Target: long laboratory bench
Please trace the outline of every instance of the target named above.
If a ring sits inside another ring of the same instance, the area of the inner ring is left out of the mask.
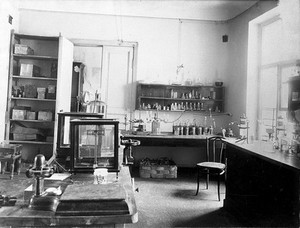
[[[246,221],[249,226],[267,227],[275,227],[273,226],[285,227],[289,226],[294,227],[299,227],[299,213],[300,209],[299,200],[300,187],[299,189],[300,160],[296,154],[292,154],[273,149],[272,144],[264,142],[255,142],[250,144],[242,143],[235,143],[231,140],[227,140],[226,149],[226,159],[227,163],[226,180],[226,191],[224,205],[226,210],[233,213]]]
[[[5,206],[0,209],[0,227],[54,227],[108,227],[124,227],[125,224],[132,223],[136,223],[138,219],[138,214],[136,206],[129,168],[123,165],[118,173],[109,173],[108,181],[119,184],[124,187],[126,194],[126,200],[128,207],[128,213],[120,213],[111,209],[109,213],[95,214],[94,211],[85,212],[84,209],[77,207],[77,209],[83,212],[82,215],[73,215],[69,212],[65,215],[58,215],[56,211],[36,210],[28,208],[28,202],[24,201],[24,203],[18,203],[14,206]],[[78,183],[81,186],[88,188],[89,185],[94,186],[93,181],[94,179],[93,174],[77,174],[71,176],[71,180],[65,180],[58,184],[64,189],[68,186]],[[84,193],[89,197],[89,190]],[[82,202],[79,199],[78,202]],[[64,195],[63,191],[62,198]],[[60,204],[58,204],[59,209]],[[76,207],[71,209],[76,209]]]
[[[205,139],[212,135],[175,135],[171,133],[151,134],[140,134],[124,133],[123,136],[126,139],[132,139],[141,141],[141,146],[159,146],[180,147],[193,147],[204,146],[205,144]]]

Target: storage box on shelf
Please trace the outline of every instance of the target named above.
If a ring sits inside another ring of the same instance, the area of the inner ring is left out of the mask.
[[[19,44],[15,44],[14,47],[14,53],[17,54],[28,55],[32,55],[34,54],[34,50],[28,46],[26,45]]]
[[[34,77],[38,77],[40,75],[41,69],[41,68],[33,64],[29,64],[21,63],[20,70],[20,76]]]
[[[152,110],[175,111],[188,111],[207,112],[211,111],[217,113],[224,113],[224,87],[220,86],[191,86],[171,85],[151,84],[147,84],[139,83],[137,86],[137,90],[136,109],[141,110]]]

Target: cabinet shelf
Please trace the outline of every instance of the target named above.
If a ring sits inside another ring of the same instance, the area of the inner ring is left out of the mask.
[[[181,112],[195,113],[203,115],[210,115],[210,114],[214,116],[225,115],[231,116],[232,115],[231,113],[223,112],[214,112],[210,113],[209,111],[199,110],[165,110],[149,109],[139,109],[139,111],[144,111],[161,112],[174,112],[183,113]]]
[[[175,98],[159,97],[149,97],[141,96],[138,98],[143,99],[160,100],[168,100],[179,101],[186,102],[184,101],[193,102],[202,102],[217,101],[221,102],[224,100],[220,99],[194,99],[190,98],[192,99]]]
[[[214,113],[224,113],[224,95],[225,87],[212,86],[204,85],[206,86],[194,85],[173,85],[153,84],[137,83],[136,110],[157,110],[174,112],[177,111],[184,111],[208,113],[210,109]]]
[[[22,120],[10,119],[11,122],[20,122],[29,123],[44,124],[50,124],[48,125],[54,124],[54,121],[37,120]]]
[[[16,144],[28,144],[43,145],[53,145],[53,142],[36,141],[21,141],[13,140],[9,140],[9,143]]]
[[[54,99],[45,99],[31,98],[16,97],[11,97],[12,100],[18,100],[31,101],[46,102],[56,102],[56,100]]]
[[[57,78],[41,77],[30,77],[22,76],[14,75],[11,77],[15,79],[29,80],[33,80],[48,81],[57,81]]]
[[[58,37],[56,36],[42,36],[34,35],[24,34],[18,33],[14,33],[16,39],[22,39],[37,40],[55,41],[58,42]]]
[[[293,101],[292,99],[291,103],[294,104],[300,104],[300,101]]]
[[[58,59],[57,57],[49,56],[32,55],[25,55],[17,54],[13,54],[13,57],[17,59],[29,59],[38,60],[42,60],[57,61]]]

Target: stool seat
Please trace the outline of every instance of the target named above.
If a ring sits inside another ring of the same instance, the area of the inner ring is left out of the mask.
[[[20,144],[0,144],[0,154],[1,170],[1,174],[4,174],[7,167],[7,163],[10,162],[11,167],[10,168],[10,179],[13,179],[14,174],[15,164],[16,162],[17,168],[17,172],[18,176],[20,174],[21,162],[22,150],[23,146]]]

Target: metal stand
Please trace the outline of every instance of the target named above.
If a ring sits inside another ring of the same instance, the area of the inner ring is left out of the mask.
[[[26,172],[26,176],[29,178],[35,177],[35,193],[32,197],[30,201],[29,208],[38,210],[55,211],[57,206],[58,206],[59,201],[57,197],[51,196],[47,196],[44,191],[44,178],[47,177],[51,177],[53,173],[53,168],[48,166],[46,163],[44,155],[40,154],[38,154],[35,158],[33,167],[28,169]]]

